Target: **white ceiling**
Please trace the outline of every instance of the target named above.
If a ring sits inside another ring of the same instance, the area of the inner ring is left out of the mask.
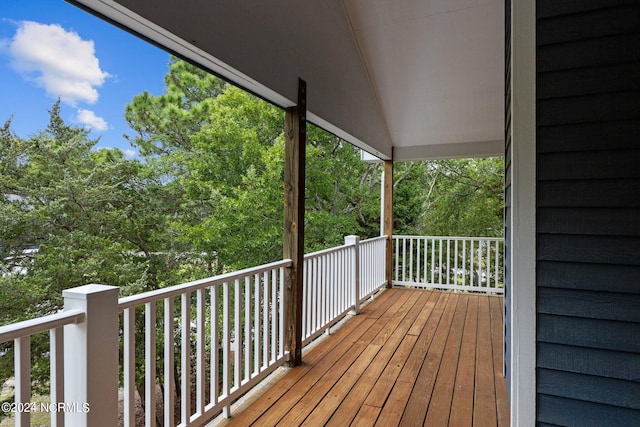
[[[307,82],[308,119],[381,158],[398,160],[503,155],[504,119],[504,0],[498,0],[216,0],[77,0],[79,4],[179,55],[189,59],[283,107],[295,104],[298,76]]]
[[[496,141],[499,151],[503,152],[504,118],[503,112],[504,86],[504,22],[503,1],[487,0],[394,1],[384,0],[345,0],[346,9],[395,148],[394,157],[438,156],[440,152],[454,155],[455,151],[433,145],[464,144],[457,147],[471,148],[472,143],[481,143],[488,148],[490,141]]]

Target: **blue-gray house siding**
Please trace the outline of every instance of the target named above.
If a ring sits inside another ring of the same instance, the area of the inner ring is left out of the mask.
[[[590,0],[577,1],[538,0],[536,16],[536,85],[537,155],[536,161],[537,295],[537,420],[539,425],[615,426],[640,426],[640,1]]]

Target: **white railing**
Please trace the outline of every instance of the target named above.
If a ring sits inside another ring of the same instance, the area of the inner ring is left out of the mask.
[[[13,409],[17,425],[29,425],[31,412],[46,411],[50,413],[50,426],[63,426],[64,411],[57,411],[58,404],[65,402],[64,395],[64,381],[63,326],[83,322],[86,314],[76,310],[70,310],[6,326],[0,327],[0,343],[13,341],[14,359],[15,389],[14,404],[8,409]],[[48,406],[37,405],[31,402],[31,336],[41,333],[49,333],[49,351],[50,373],[49,381],[50,393]]]
[[[289,358],[285,348],[284,301],[285,270],[293,265],[290,259],[278,262],[128,297],[117,299],[118,287],[90,285],[63,291],[65,308],[63,312],[16,324],[0,327],[0,343],[14,340],[16,393],[14,409],[28,409],[31,398],[30,336],[40,333],[50,333],[51,394],[51,425],[116,425],[118,415],[118,371],[124,385],[124,425],[136,426],[136,398],[140,399],[145,410],[145,425],[202,425],[219,412],[229,415],[230,404]],[[385,236],[362,241],[356,236],[346,236],[344,245],[306,255],[304,259],[302,338],[304,345],[325,331],[351,311],[358,312],[361,303],[386,284],[385,255],[387,240]],[[503,239],[417,236],[394,236],[394,285],[503,293]],[[16,425],[29,425],[29,410],[15,413]]]
[[[284,274],[291,261],[284,261],[119,299],[119,307],[123,314],[123,356],[124,412],[125,426],[135,426],[135,391],[136,377],[140,371],[144,379],[144,395],[145,421],[147,426],[156,425],[156,419],[161,419],[165,426],[173,426],[177,417],[181,426],[200,425],[222,410],[228,416],[231,403],[288,359],[284,347]],[[136,361],[136,335],[143,335],[144,361]],[[156,414],[156,392],[163,389],[163,414]],[[144,317],[143,331],[137,331],[138,317]],[[161,354],[157,354],[156,345],[159,339],[163,342]],[[161,380],[156,364],[162,359]],[[179,400],[180,415],[175,414],[176,399]]]
[[[323,332],[335,321],[348,313],[354,306],[355,287],[351,285],[351,272],[353,268],[353,253],[355,249],[354,244],[341,246],[304,255],[303,282],[302,333],[302,344],[305,345]]]
[[[69,413],[69,406],[52,412],[51,425],[116,425],[118,416],[118,371],[123,385],[124,426],[135,426],[143,420],[136,419],[137,399],[144,409],[144,425],[202,425],[221,411],[228,417],[231,403],[288,359],[284,338],[284,290],[285,270],[292,265],[291,259],[118,299],[116,286],[89,285],[64,291],[65,311],[56,314],[0,328],[0,342],[15,340],[16,408],[26,408],[31,399],[30,335],[50,331],[51,403],[78,402],[79,416]],[[387,238],[381,237],[362,241],[356,236],[347,236],[345,245],[306,255],[304,260],[303,303],[303,343],[308,343],[351,311],[358,311],[361,303],[386,284],[384,257]],[[29,410],[15,413],[17,425],[29,425]],[[63,326],[67,345],[63,345]]]
[[[346,236],[345,245],[305,255],[304,260],[303,295],[302,330],[302,344],[307,344],[345,316],[349,312],[353,310],[357,313],[361,302],[386,285],[385,274],[384,253],[386,245],[386,236],[360,241],[358,236]]]
[[[116,425],[118,420],[117,405],[117,315],[117,287],[98,285],[87,285],[63,291],[64,311],[35,319],[0,327],[0,343],[14,340],[14,370],[15,386],[13,403],[3,402],[2,412],[12,412],[16,426],[30,426],[32,414],[38,412],[50,413],[50,426]],[[31,342],[33,335],[49,333],[49,349],[48,356],[50,369],[49,384],[49,402],[43,402],[42,398],[32,401],[31,382]]]
[[[400,286],[459,290],[495,293],[504,293],[504,279],[503,238],[442,237],[436,236],[394,236],[394,278],[393,282],[394,286]]]
[[[359,242],[359,268],[360,272],[359,287],[359,299],[358,303],[360,303],[386,285],[385,258],[387,236],[381,236]]]

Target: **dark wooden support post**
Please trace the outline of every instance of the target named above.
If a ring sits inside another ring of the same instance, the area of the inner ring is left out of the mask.
[[[387,242],[385,258],[387,288],[391,288],[393,279],[393,186],[394,182],[393,169],[393,160],[385,160],[384,165],[384,219],[384,233],[387,237]]]
[[[286,109],[285,130],[285,180],[284,185],[285,193],[283,251],[283,258],[292,260],[292,266],[288,269],[285,280],[285,340],[287,349],[290,353],[289,366],[295,366],[301,364],[302,332],[302,297],[304,246],[305,175],[306,131],[306,82],[299,79],[298,86],[298,101],[297,106]]]

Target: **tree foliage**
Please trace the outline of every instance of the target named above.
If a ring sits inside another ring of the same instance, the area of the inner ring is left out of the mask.
[[[425,162],[425,196],[422,217],[421,233],[430,235],[499,237],[503,235],[504,183],[504,163],[502,158],[481,158],[477,159],[456,159]]]
[[[231,85],[225,83],[182,61],[172,59],[165,81],[167,85],[164,94],[154,96],[143,92],[127,107],[126,118],[136,134],[128,139],[140,148],[146,162],[165,169],[167,180],[179,187],[185,214],[173,224],[179,239],[190,242],[195,250],[210,254],[215,258],[216,272],[246,267],[280,259],[282,250],[284,145],[283,133],[284,111]],[[379,216],[379,174],[377,166],[361,163],[357,149],[316,126],[308,126],[305,242],[310,251],[342,243],[345,235],[357,233],[366,236],[377,235]]]
[[[5,124],[2,136],[0,186],[2,197],[0,208],[4,219],[0,236],[0,246],[3,260],[14,260],[3,265],[10,270],[25,268],[28,274],[2,275],[0,292],[17,292],[36,303],[22,307],[13,305],[11,299],[0,298],[2,315],[27,316],[52,310],[59,306],[61,289],[92,282],[127,285],[139,281],[147,267],[144,260],[135,261],[126,256],[127,252],[141,250],[150,240],[149,232],[134,220],[141,206],[140,189],[144,184],[140,177],[140,163],[125,160],[122,153],[114,151],[93,151],[96,141],[89,140],[85,130],[64,125],[59,114],[59,103],[52,108],[50,122],[46,130],[28,139],[21,139],[11,133],[9,123]],[[28,260],[24,256],[24,249],[37,248],[37,255]]]
[[[137,160],[127,160],[120,150],[95,149],[96,140],[89,140],[87,130],[65,124],[60,116],[60,107],[58,101],[50,111],[50,121],[45,130],[25,139],[16,136],[7,121],[0,132],[0,214],[3,218],[0,228],[0,325],[52,313],[62,308],[61,290],[90,283],[99,283],[120,286],[122,295],[142,292],[191,279],[194,275],[183,260],[188,251],[174,242],[167,224],[176,214],[175,203],[167,203],[166,187],[148,166]],[[12,346],[5,342],[0,350],[0,380],[12,373]],[[32,344],[35,361],[41,360],[37,354],[47,354],[43,339],[36,338]],[[46,366],[36,363],[33,377],[46,379]]]

